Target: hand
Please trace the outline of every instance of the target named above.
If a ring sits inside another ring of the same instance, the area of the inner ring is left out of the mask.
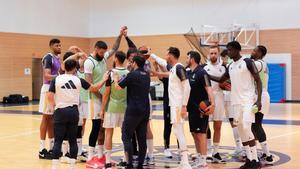
[[[123,35],[125,30],[127,30],[127,26],[122,26],[120,32],[120,36]]]
[[[100,112],[100,116],[99,114],[101,120],[104,120],[104,111],[102,109]]]
[[[109,73],[110,72],[106,71],[103,76],[102,81],[107,81],[109,77]]]
[[[257,107],[259,112],[260,111],[261,111],[262,106],[261,101],[257,100],[255,104]]]
[[[123,36],[126,37],[127,37],[128,30],[127,29],[123,31]]]
[[[187,117],[187,111],[186,106],[182,106],[181,113],[181,115],[182,119],[186,119]]]
[[[47,112],[49,114],[53,114],[54,110],[54,107],[56,106],[52,105],[48,105]]]
[[[215,105],[212,104],[209,106],[204,110],[205,114],[205,115],[209,115],[213,114],[215,109]]]

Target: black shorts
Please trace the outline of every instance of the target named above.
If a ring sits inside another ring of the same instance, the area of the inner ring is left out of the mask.
[[[205,115],[201,116],[199,110],[189,110],[189,116],[188,114],[189,120],[190,132],[195,133],[201,133],[205,134],[207,132],[209,120],[209,116]]]

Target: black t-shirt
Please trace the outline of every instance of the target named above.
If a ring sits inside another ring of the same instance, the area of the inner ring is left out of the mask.
[[[119,86],[123,88],[127,87],[127,106],[126,115],[131,115],[135,116],[136,115],[149,116],[150,110],[149,98],[150,82],[150,75],[142,69],[138,69],[133,71],[127,74],[127,76],[119,82]]]
[[[187,76],[188,74],[189,81],[191,88],[190,95],[187,107],[189,113],[190,112],[198,111],[199,103],[204,100],[208,100],[208,95],[206,90],[205,87],[211,86],[210,80],[208,75],[206,71],[199,65],[192,72],[191,70],[187,71]]]
[[[52,58],[51,54],[47,54],[43,59],[43,67],[46,69],[51,69],[52,67]]]
[[[165,77],[161,79],[158,80],[162,81],[164,90],[163,95],[163,103],[164,107],[167,106],[169,106],[169,102],[168,89],[169,78],[165,78]]]

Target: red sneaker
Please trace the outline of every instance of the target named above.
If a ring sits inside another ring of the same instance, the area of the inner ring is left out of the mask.
[[[89,168],[103,168],[104,166],[104,164],[100,163],[97,157],[93,157],[92,159],[87,161],[86,163],[86,167]]]
[[[104,166],[105,166],[106,162],[106,157],[104,155],[100,158],[97,158],[97,161]]]

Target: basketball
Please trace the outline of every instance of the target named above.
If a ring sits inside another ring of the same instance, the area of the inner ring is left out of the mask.
[[[199,105],[199,110],[203,112],[207,112],[204,110],[206,110],[209,105],[210,107],[210,103],[211,104],[209,100],[203,100],[205,101],[201,101]]]
[[[230,81],[226,81],[222,83],[219,83],[219,86],[222,90],[231,91],[231,85]]]

